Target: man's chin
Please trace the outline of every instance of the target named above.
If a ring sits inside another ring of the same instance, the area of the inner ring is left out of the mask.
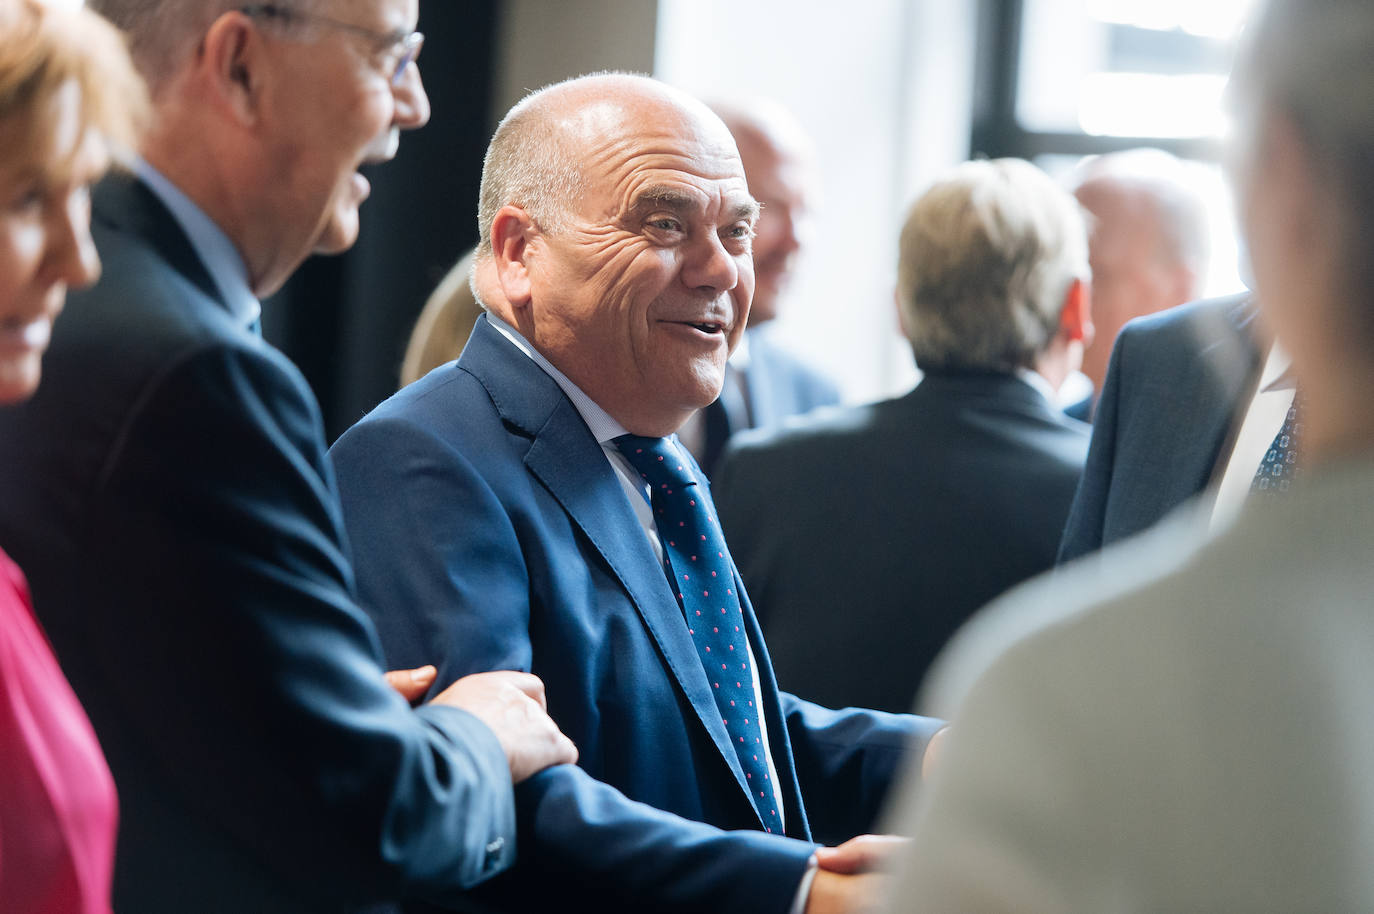
[[[339,254],[351,248],[357,241],[359,230],[359,220],[357,208],[353,208],[346,212],[332,215],[321,231],[314,247],[314,253],[328,255]]]

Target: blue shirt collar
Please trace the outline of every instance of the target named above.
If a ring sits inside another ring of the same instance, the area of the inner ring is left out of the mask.
[[[261,314],[261,304],[251,290],[246,265],[231,240],[200,207],[155,168],[140,157],[135,162],[136,174],[168,209],[186,234],[197,255],[207,270],[232,314],[247,327],[257,322]]]

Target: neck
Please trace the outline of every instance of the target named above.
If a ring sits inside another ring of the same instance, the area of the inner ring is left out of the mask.
[[[1031,369],[1041,376],[1052,389],[1057,392],[1068,377],[1083,360],[1081,342],[1058,338],[1037,358]]]
[[[1301,440],[1305,462],[1315,465],[1334,460],[1362,456],[1374,458],[1374,385],[1374,367],[1353,373],[1346,370],[1340,377],[1322,372],[1299,373],[1299,389],[1303,399],[1302,412],[1304,428]]]

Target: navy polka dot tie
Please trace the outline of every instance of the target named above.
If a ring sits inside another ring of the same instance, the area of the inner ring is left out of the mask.
[[[726,728],[737,753],[753,801],[767,830],[772,832],[780,822],[762,738],[760,710],[756,707],[740,598],[735,589],[732,563],[718,524],[686,460],[667,439],[626,435],[616,438],[614,443],[650,486],[652,508],[665,555],[665,572],[671,581]]]
[[[1301,470],[1298,461],[1300,440],[1302,431],[1301,406],[1299,395],[1295,393],[1294,402],[1288,411],[1283,424],[1257,470],[1251,486],[1251,495],[1270,496],[1286,493]]]

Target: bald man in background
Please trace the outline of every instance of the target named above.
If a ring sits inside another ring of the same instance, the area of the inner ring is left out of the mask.
[[[835,383],[775,342],[767,325],[778,317],[795,273],[799,256],[812,235],[812,213],[818,191],[812,142],[794,116],[775,102],[765,99],[712,102],[711,107],[726,125],[735,139],[751,194],[762,205],[753,245],[756,285],[745,338],[730,359],[721,396],[692,417],[679,431],[679,438],[710,476],[730,436],[742,430],[776,425],[789,417],[841,402]]]
[[[1204,201],[1187,179],[1182,163],[1163,150],[1143,148],[1092,158],[1082,169],[1073,194],[1092,217],[1090,256],[1093,279],[1093,312],[1096,336],[1085,352],[1081,371],[1093,385],[1085,396],[1065,408],[1071,416],[1091,422],[1104,381],[1111,350],[1118,333],[1128,321],[1195,300],[1201,293],[1209,262],[1208,215]]]

